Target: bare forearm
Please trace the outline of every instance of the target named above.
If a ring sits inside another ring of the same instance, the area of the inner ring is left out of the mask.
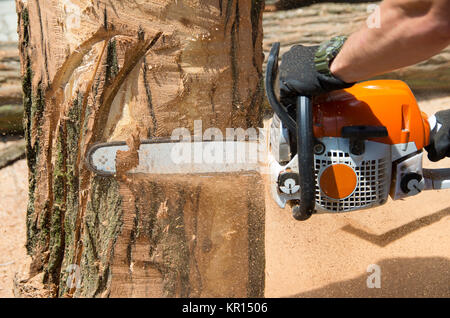
[[[425,60],[438,53],[450,44],[450,29],[449,25],[450,15],[450,0],[432,0],[428,1],[410,0],[384,0],[380,6],[381,18],[380,28],[370,28],[364,24],[364,28],[350,36],[341,51],[331,65],[330,70],[334,75],[347,82],[353,82],[362,80]]]

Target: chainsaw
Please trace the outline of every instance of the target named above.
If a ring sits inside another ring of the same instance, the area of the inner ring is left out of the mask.
[[[171,139],[156,139],[142,141],[138,149],[139,163],[127,172],[133,174],[199,175],[208,176],[227,173],[269,173],[271,197],[282,208],[291,207],[294,218],[298,220],[307,220],[313,213],[341,213],[371,208],[385,204],[390,194],[392,199],[397,200],[416,195],[425,190],[450,188],[450,169],[422,169],[423,148],[429,144],[431,118],[421,112],[413,94],[406,83],[395,80],[379,80],[359,83],[348,89],[333,92],[313,99],[307,96],[297,96],[295,115],[279,102],[277,94],[279,43],[275,43],[270,51],[265,78],[266,94],[274,113],[266,133],[262,133],[263,141],[247,140],[207,140],[203,142],[182,141]],[[95,173],[104,176],[114,176],[117,172],[117,153],[130,150],[126,142],[112,142],[94,145],[88,152],[85,161],[88,168]],[[204,160],[212,151],[216,160]]]

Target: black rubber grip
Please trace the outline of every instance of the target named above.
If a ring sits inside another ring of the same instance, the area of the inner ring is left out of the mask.
[[[293,211],[294,217],[298,220],[303,220],[314,213],[315,207],[315,183],[314,160],[314,155],[313,151],[314,145],[313,120],[313,107],[311,98],[304,96],[299,96],[297,100],[297,142],[299,166],[299,176],[301,196],[299,208]]]
[[[276,97],[274,89],[274,84],[277,79],[278,71],[278,60],[280,48],[280,43],[278,42],[273,44],[269,56],[267,65],[265,82],[266,88],[266,93],[269,103],[274,111],[280,119],[282,121],[283,125],[287,127],[294,136],[297,134],[296,122],[293,118],[289,116],[287,109],[280,103]]]

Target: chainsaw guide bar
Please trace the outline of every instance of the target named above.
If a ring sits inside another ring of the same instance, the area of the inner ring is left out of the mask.
[[[151,140],[142,141],[138,151],[139,161],[138,165],[126,173],[139,174],[205,174],[259,172],[260,160],[258,156],[259,143],[255,141],[211,141],[193,142],[173,141],[169,139]],[[129,146],[124,142],[110,142],[94,145],[89,151],[86,158],[86,166],[93,172],[101,176],[116,176],[117,153],[130,151]]]

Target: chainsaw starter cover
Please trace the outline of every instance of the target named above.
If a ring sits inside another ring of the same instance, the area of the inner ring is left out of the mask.
[[[345,164],[334,164],[326,168],[322,173],[320,177],[320,186],[323,193],[327,196],[333,199],[343,199],[349,196],[353,193],[357,186],[357,176],[354,170],[349,166]]]

